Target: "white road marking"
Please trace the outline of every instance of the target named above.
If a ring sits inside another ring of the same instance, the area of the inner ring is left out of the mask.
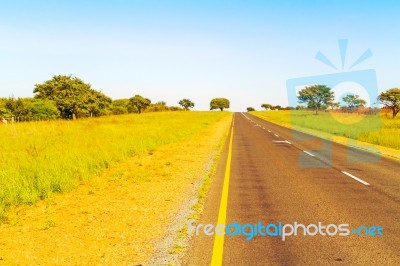
[[[267,131],[271,133],[271,131],[269,130]]]
[[[243,113],[241,113],[245,118],[251,121],[250,118],[249,118]]]
[[[278,143],[285,143],[290,144],[292,143],[286,140],[282,141],[277,141],[273,140],[273,142]]]
[[[273,134],[277,137],[279,137],[279,135],[275,134]]]
[[[367,186],[371,185],[370,184],[363,180],[345,171],[341,171],[342,173],[348,176],[361,183]]]
[[[313,157],[316,155],[309,153],[311,152],[303,151],[305,153]]]

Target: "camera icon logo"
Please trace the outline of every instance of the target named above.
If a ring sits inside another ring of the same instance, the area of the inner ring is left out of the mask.
[[[286,81],[288,100],[289,106],[299,106],[298,92],[307,86],[316,85],[324,85],[329,87],[334,92],[335,100],[340,104],[344,96],[349,95],[358,95],[366,101],[367,112],[373,112],[378,113],[379,107],[377,101],[378,93],[376,73],[374,69],[359,70],[353,71],[352,68],[363,62],[372,56],[372,52],[369,48],[351,65],[347,71],[344,70],[346,61],[348,39],[340,39],[339,44],[342,70],[336,73],[303,77],[290,79]],[[324,114],[324,124],[329,124],[329,128],[341,128],[336,132],[330,132],[342,136],[348,137],[348,144],[360,146],[356,140],[359,135],[378,130],[382,128],[382,123],[380,115],[361,115],[351,123],[339,119],[343,117],[335,112],[328,112],[329,116]],[[323,141],[318,150],[311,150],[317,153],[323,154],[325,159],[325,163],[311,162],[305,153],[300,155],[299,162],[300,166],[304,168],[326,168],[332,166],[332,147],[331,140]],[[347,148],[347,161],[352,163],[363,162],[377,162],[381,159],[377,150],[375,155],[358,157],[352,148]],[[304,115],[299,115],[299,113],[293,111],[290,116],[292,128],[304,124]],[[336,70],[340,70],[322,53],[317,51],[316,59]],[[298,141],[309,141],[314,137],[292,130],[293,138]],[[322,125],[314,125],[316,130],[323,130],[317,127]],[[373,148],[367,147],[371,150]]]

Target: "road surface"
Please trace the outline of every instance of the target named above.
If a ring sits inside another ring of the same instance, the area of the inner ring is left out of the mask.
[[[222,221],[225,225],[234,223],[245,224],[292,224],[296,222],[307,226],[311,224],[334,225],[347,224],[350,232],[347,236],[303,235],[300,228],[298,236],[287,236],[284,242],[281,236],[258,235],[248,241],[245,236],[207,236],[200,230],[192,236],[190,247],[182,262],[183,265],[339,265],[400,265],[400,161],[378,156],[361,150],[350,148],[276,125],[246,113],[236,113],[234,117],[232,142],[227,141],[217,169],[216,176],[209,193],[202,218],[193,225],[210,224],[215,225]],[[352,233],[351,229],[357,229],[361,226],[368,228],[375,226],[376,236],[366,236],[363,230]],[[378,227],[382,228],[381,235],[377,234]],[[331,227],[331,232],[336,228]]]

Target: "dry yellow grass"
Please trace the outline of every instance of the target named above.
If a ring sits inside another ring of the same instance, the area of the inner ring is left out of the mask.
[[[196,192],[193,184],[207,175],[205,166],[210,159],[210,155],[216,150],[222,138],[226,135],[232,116],[227,114],[222,120],[209,126],[194,137],[181,142],[164,146],[144,155],[137,155],[118,164],[90,182],[79,186],[75,191],[38,202],[35,206],[24,206],[14,207],[10,212],[9,218],[10,224],[0,225],[0,244],[1,256],[0,264],[39,265],[57,264],[66,265],[133,265],[145,263],[153,253],[154,245],[166,232],[166,228],[172,221],[173,217],[180,209],[182,203],[192,194]]]

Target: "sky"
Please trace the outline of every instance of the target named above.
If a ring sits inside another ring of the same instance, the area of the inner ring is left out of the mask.
[[[0,97],[32,97],[35,84],[44,82],[54,75],[70,75],[78,77],[114,99],[133,97],[136,93],[149,98],[154,102],[164,100],[169,105],[176,105],[181,98],[188,98],[195,102],[195,110],[208,110],[210,100],[218,96],[230,99],[232,111],[243,111],[249,106],[259,109],[262,103],[287,106],[288,102],[286,83],[288,79],[369,69],[376,70],[378,89],[381,91],[400,86],[400,21],[398,17],[400,1],[251,1],[220,0],[186,1],[153,0],[113,1],[77,1],[71,0],[37,1],[0,1]],[[342,70],[338,39],[348,39],[346,63]],[[349,66],[368,48],[374,55],[350,70]],[[334,69],[315,59],[318,50],[339,68]]]

